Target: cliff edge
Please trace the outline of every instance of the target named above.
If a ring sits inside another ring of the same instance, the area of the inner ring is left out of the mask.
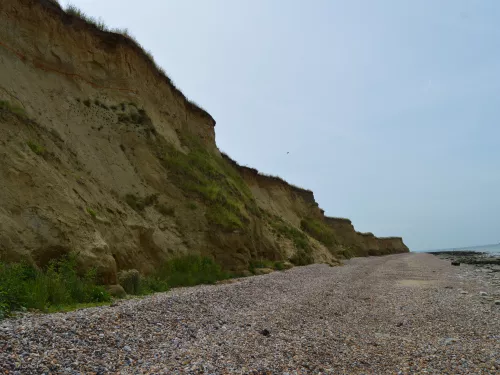
[[[173,256],[191,253],[211,255],[227,269],[244,270],[252,259],[290,260],[296,264],[319,262],[335,264],[343,257],[387,254],[408,251],[401,238],[382,238],[356,232],[349,220],[325,217],[315,200],[312,192],[295,187],[278,178],[262,175],[253,169],[240,166],[218,150],[215,141],[215,121],[207,112],[188,100],[133,40],[125,35],[104,31],[74,15],[65,13],[57,3],[47,0],[1,0],[0,10],[0,130],[0,261],[26,260],[42,266],[52,259],[76,250],[82,268],[97,267],[104,282],[115,285],[117,271],[132,268],[148,273],[163,261]]]

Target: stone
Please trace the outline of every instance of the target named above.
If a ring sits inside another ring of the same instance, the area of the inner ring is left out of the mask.
[[[123,347],[123,349],[124,351],[131,352],[131,350],[132,350],[130,346],[127,345]]]
[[[126,295],[126,293],[122,286],[118,284],[114,284],[116,285],[110,285],[106,286],[106,289],[110,295],[116,298],[124,298]]]
[[[260,335],[261,333],[262,335],[267,337],[270,336],[270,331],[266,329],[262,329],[264,330],[260,331]]]
[[[452,261],[451,264],[451,265],[456,266],[460,266],[460,262],[456,261]]]
[[[447,338],[446,339],[445,338],[443,342],[445,345],[449,345],[458,341],[456,338]]]
[[[489,294],[486,292],[482,291],[478,294],[480,294],[480,296],[486,296]]]
[[[124,290],[128,294],[139,294],[140,282],[141,276],[138,270],[134,269],[130,269],[128,270],[123,270],[118,273],[118,279],[120,284]]]
[[[500,300],[495,300],[494,303],[496,305],[500,305]]]

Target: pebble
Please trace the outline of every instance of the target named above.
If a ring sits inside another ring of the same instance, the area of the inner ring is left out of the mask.
[[[438,285],[448,285],[454,289],[482,290],[489,295],[495,295],[495,288],[486,283],[486,273],[476,274],[470,265],[455,267],[433,255],[410,253],[383,257],[355,258],[345,262],[343,268],[317,264],[238,280],[231,284],[209,285],[175,289],[142,298],[123,300],[113,306],[91,308],[64,313],[42,315],[26,312],[17,318],[0,321],[0,373],[19,374],[65,373],[70,374],[291,374],[499,374],[500,311],[484,299],[462,298],[467,292],[454,293]]]

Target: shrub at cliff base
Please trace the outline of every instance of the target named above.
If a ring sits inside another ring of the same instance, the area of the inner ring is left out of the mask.
[[[27,309],[36,309],[42,311],[48,311],[59,310],[82,303],[97,303],[110,301],[111,297],[104,287],[98,284],[95,270],[90,270],[84,275],[79,275],[76,270],[76,255],[69,255],[58,260],[54,260],[44,269],[39,269],[27,264],[18,263],[8,264],[0,263],[0,318],[12,311]]]
[[[164,263],[160,268],[155,277],[161,280],[165,280],[169,286],[173,287],[182,286],[191,286],[201,284],[212,284],[217,281],[229,278],[229,276],[226,272],[222,271],[221,266],[215,262],[212,258],[195,255],[189,255],[172,259]]]
[[[137,270],[133,269],[120,272],[118,276],[120,284],[128,294],[141,295],[167,291],[169,287],[192,286],[202,284],[212,284],[217,281],[229,278],[231,276],[226,272],[222,271],[221,266],[215,262],[212,258],[198,255],[188,255],[171,259],[162,264],[155,273],[147,276],[142,276]]]

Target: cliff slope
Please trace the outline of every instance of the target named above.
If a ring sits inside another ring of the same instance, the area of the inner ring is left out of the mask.
[[[290,260],[297,264],[320,262],[335,264],[344,256],[361,255],[376,255],[409,251],[400,238],[381,239],[369,234],[356,233],[349,220],[326,218],[314,199],[313,193],[290,185],[280,179],[261,175],[257,171],[240,166],[218,151],[215,141],[215,121],[208,113],[188,100],[155,65],[149,56],[131,39],[124,35],[103,31],[79,18],[64,12],[57,3],[47,0],[1,0],[0,9],[0,261],[26,260],[41,265],[72,250],[78,252],[82,268],[96,266],[106,283],[115,283],[117,270],[136,268],[145,274],[169,257],[189,253],[210,254],[228,269],[245,269],[251,259]]]

